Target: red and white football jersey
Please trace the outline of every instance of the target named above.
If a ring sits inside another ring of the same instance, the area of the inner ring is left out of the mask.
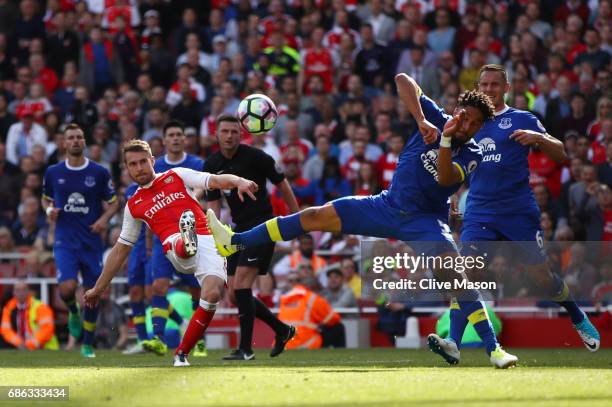
[[[209,235],[205,215],[193,192],[194,188],[208,188],[210,174],[185,168],[177,168],[157,174],[154,180],[149,184],[138,188],[134,194],[128,201],[125,208],[122,229],[119,239],[121,243],[132,246],[138,239],[143,221],[163,243],[171,236],[179,232],[179,220],[182,213],[187,210],[191,210],[195,214],[196,224],[196,234],[201,235]]]

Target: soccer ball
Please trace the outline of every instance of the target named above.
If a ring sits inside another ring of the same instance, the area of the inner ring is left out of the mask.
[[[278,118],[278,111],[273,101],[265,95],[261,94],[251,94],[242,100],[239,105],[237,114],[240,121],[245,130],[252,134],[260,134],[272,130]]]

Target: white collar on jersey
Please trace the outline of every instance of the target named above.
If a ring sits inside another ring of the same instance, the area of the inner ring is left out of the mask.
[[[74,167],[69,165],[68,160],[65,161],[65,166],[66,164],[67,169],[75,171],[81,170],[87,167],[89,163],[89,159],[87,158],[85,158],[85,160],[84,164],[78,167]]]
[[[177,165],[182,163],[186,160],[187,156],[187,152],[183,152],[183,156],[180,160],[176,161],[170,161],[167,154],[164,155],[164,161],[169,165]]]
[[[507,105],[503,105],[506,106],[502,110],[497,112],[497,111],[493,114],[496,116],[502,115],[503,114],[509,110],[511,108]]]

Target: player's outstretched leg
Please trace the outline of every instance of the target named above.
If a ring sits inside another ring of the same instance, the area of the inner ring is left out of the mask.
[[[180,344],[175,351],[174,366],[178,367],[185,366],[189,366],[189,362],[187,361],[187,357],[197,343],[201,339],[214,316],[216,307],[222,296],[224,284],[224,280],[216,276],[205,276],[202,286],[202,296],[198,308],[194,313]]]
[[[289,241],[307,232],[314,231],[344,232],[351,233],[342,229],[340,218],[333,204],[329,203],[319,207],[312,207],[288,216],[273,218],[245,232],[236,233],[218,220],[214,212],[209,208],[206,214],[208,227],[214,238],[220,255],[227,257],[244,247],[255,246],[281,241]]]
[[[557,274],[550,272],[555,288],[552,300],[567,310],[569,314],[574,327],[582,340],[585,346],[590,352],[594,352],[598,350],[600,346],[600,334],[584,312],[578,306],[571,294],[567,285]]]

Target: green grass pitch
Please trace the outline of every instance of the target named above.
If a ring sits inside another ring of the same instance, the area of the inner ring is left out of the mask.
[[[151,355],[123,356],[119,352],[99,351],[97,359],[85,360],[76,352],[30,352],[0,351],[0,385],[61,385],[70,387],[70,402],[0,402],[0,405],[29,406],[148,406],[309,406],[313,405],[359,407],[364,406],[459,405],[512,405],[517,406],[612,405],[612,348],[592,354],[583,349],[515,350],[521,361],[517,368],[503,371],[492,368],[482,350],[463,350],[461,366],[450,367],[428,350],[371,349],[355,350],[287,351],[277,359],[269,359],[267,350],[256,350],[257,359],[249,362],[224,362],[219,359],[227,352],[211,351],[207,358],[191,358],[191,368],[172,368],[170,354],[164,358]]]

